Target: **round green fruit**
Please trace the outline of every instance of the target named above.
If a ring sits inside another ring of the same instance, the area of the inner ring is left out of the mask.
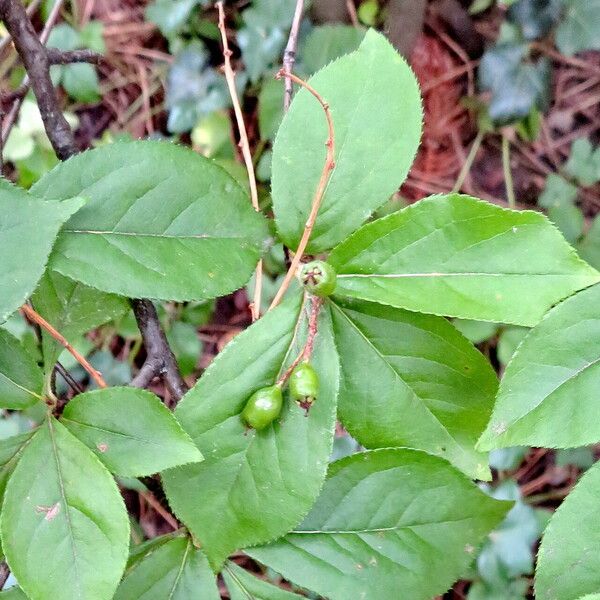
[[[246,425],[257,430],[261,430],[269,425],[280,415],[283,401],[281,388],[277,385],[262,388],[252,394],[243,410],[241,414],[242,419]]]
[[[336,287],[336,280],[337,276],[333,267],[326,262],[317,260],[304,264],[300,272],[300,280],[303,286],[312,294],[321,297],[326,297],[331,295],[334,291]]]
[[[306,411],[318,397],[319,391],[319,378],[317,373],[310,363],[305,361],[298,364],[291,374],[289,381],[289,390],[291,398],[298,402]]]

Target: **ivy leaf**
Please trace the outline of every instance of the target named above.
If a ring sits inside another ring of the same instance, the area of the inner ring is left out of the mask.
[[[132,569],[127,573],[114,596],[114,600],[188,600],[192,598],[202,598],[202,600],[219,600],[220,596],[217,587],[216,580],[202,551],[194,547],[189,536],[179,536],[151,549],[141,560],[136,561]]]
[[[552,28],[561,15],[562,7],[562,0],[519,0],[510,6],[507,15],[510,21],[519,25],[523,35],[526,40],[534,40],[545,36]]]
[[[566,206],[572,206],[577,197],[577,187],[559,175],[552,172],[546,179],[544,190],[538,200],[539,206],[548,209],[565,207]]]
[[[43,376],[36,362],[16,338],[7,331],[0,328],[0,407],[15,410],[21,410],[33,405],[42,400]]]
[[[600,541],[600,525],[598,501],[600,490],[600,462],[586,472],[551,518],[544,534],[538,554],[535,582],[536,597],[540,600],[574,600],[600,589],[600,571],[599,567]]]
[[[36,431],[32,430],[0,440],[0,502],[2,501],[8,481],[23,451]]]
[[[584,50],[600,49],[600,24],[597,19],[600,9],[600,0],[566,0],[566,15],[558,27],[556,35],[556,42],[559,49],[563,54],[571,55]]]
[[[320,377],[322,392],[307,416],[297,404],[286,397],[281,415],[274,423],[261,431],[247,430],[239,416],[249,397],[258,389],[274,383],[287,364],[297,356],[303,345],[302,338],[307,312],[301,308],[298,296],[290,299],[237,336],[218,356],[196,385],[178,405],[175,414],[205,457],[204,462],[167,471],[162,476],[170,506],[200,542],[213,568],[217,571],[229,553],[243,546],[269,541],[292,529],[310,509],[322,486],[332,446],[338,379],[338,362],[327,311],[321,314],[312,362]]]
[[[126,296],[176,300],[204,299],[225,294],[243,286],[249,278],[262,252],[263,242],[267,236],[265,220],[253,210],[245,193],[222,169],[190,150],[165,142],[141,141],[104,146],[80,154],[58,165],[32,188],[32,192],[46,200],[72,196],[74,190],[90,199],[84,209],[69,221],[62,230],[50,261],[51,268],[66,276],[101,290]]]
[[[430,197],[389,216],[366,225],[332,251],[329,260],[338,273],[336,294],[369,300],[415,311],[471,319],[528,325],[535,325],[549,308],[563,298],[600,280],[600,274],[578,258],[573,250],[543,215],[528,211],[511,211],[459,194]]]
[[[312,74],[326,66],[334,60],[357,49],[360,45],[365,35],[364,29],[342,24],[334,24],[314,27],[306,38],[299,54],[302,58],[302,67],[307,73]]]
[[[67,404],[61,421],[69,430],[92,450],[111,472],[124,476],[135,476],[150,475],[174,466],[201,461],[202,455],[165,405],[153,394],[144,390],[127,387],[118,388],[112,387],[78,395]]]
[[[252,575],[247,571],[237,565],[233,562],[228,562],[223,570],[222,575],[229,591],[231,600],[247,600],[251,598],[253,600],[301,600],[305,597],[282,589]]]
[[[32,297],[33,307],[68,340],[73,340],[78,338],[83,334],[111,320],[119,318],[130,308],[126,299],[112,294],[107,294],[65,277],[54,271],[46,271]],[[55,339],[45,332],[42,332],[42,342],[45,368],[47,372],[53,368],[63,348]]]
[[[546,59],[541,59],[536,62],[527,62],[529,49],[526,44],[511,42],[499,44],[487,50],[482,58],[478,73],[480,89],[490,91],[492,95],[489,107],[489,115],[495,123],[507,123],[527,117],[534,108],[544,111],[548,103],[551,72],[550,62]]]
[[[0,255],[2,259],[0,263],[0,323],[21,306],[33,291],[44,270],[46,262],[60,228],[65,221],[84,204],[83,198],[72,198],[59,202],[51,202],[41,203],[26,192],[4,180],[0,179]]]
[[[126,510],[114,480],[92,453],[53,418],[49,418],[36,432],[24,451],[6,489],[0,524],[4,551],[11,570],[28,597],[36,598],[104,600],[114,593],[126,563],[129,540],[129,523]]]
[[[155,0],[145,8],[145,15],[147,20],[156,24],[165,37],[169,37],[177,34],[182,27],[186,24],[193,10],[200,2],[200,0]]]
[[[506,369],[499,391],[491,419],[479,442],[481,450],[519,445],[527,445],[557,448],[576,447],[600,442],[600,424],[597,418],[596,390],[600,382],[600,286],[596,285],[566,300],[551,311],[529,334],[520,345]]]
[[[167,106],[169,110],[168,130],[173,133],[179,133],[191,130],[196,124],[199,118],[216,110],[228,107],[230,103],[230,98],[224,77],[209,66],[210,56],[209,52],[201,41],[195,40],[187,45],[177,54],[168,74],[167,83]]]
[[[244,26],[238,32],[238,44],[242,52],[242,57],[251,81],[255,83],[269,67],[279,60],[285,44],[296,4],[294,0],[254,0],[251,7],[243,12]]]
[[[401,588],[404,597],[414,600],[426,600],[445,591],[465,571],[484,536],[500,522],[513,504],[488,498],[471,482],[442,459],[412,449],[382,449],[354,455],[332,464],[324,489],[310,513],[296,530],[270,545],[247,549],[246,553],[281,573],[285,578],[333,600],[393,598]]]
[[[341,372],[338,416],[350,434],[367,448],[406,446],[427,451],[447,459],[467,474],[478,479],[491,479],[486,456],[473,449],[478,437],[484,429],[492,409],[497,386],[495,374],[487,361],[446,319],[358,301],[330,303],[336,346],[340,354]],[[378,373],[375,379],[371,374],[374,370]]]
[[[330,105],[335,132],[335,162],[308,248],[308,253],[314,254],[328,249],[345,238],[370,216],[373,211],[386,202],[404,180],[417,150],[421,133],[422,110],[417,82],[410,68],[383,36],[371,30],[366,35],[358,50],[333,62],[311,78],[309,82]],[[315,190],[322,171],[326,153],[327,128],[322,108],[312,95],[302,88],[296,95],[279,129],[273,148],[272,181],[273,206],[279,232],[284,242],[291,248],[297,247],[310,211]]]

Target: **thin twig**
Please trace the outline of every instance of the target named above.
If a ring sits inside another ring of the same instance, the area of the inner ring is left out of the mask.
[[[482,128],[480,129],[477,134],[472,144],[469,152],[453,188],[452,192],[458,192],[462,187],[469,173],[485,134]]]
[[[83,387],[79,384],[60,362],[57,362],[54,368],[56,372],[60,374],[63,379],[75,393],[83,393],[84,391]]]
[[[163,519],[166,523],[170,525],[173,530],[179,530],[179,524],[173,515],[166,510],[162,505],[150,491],[140,491],[139,493],[144,499]]]
[[[224,67],[224,73],[232,102],[240,139],[239,144],[244,160],[248,176],[250,191],[251,201],[255,211],[260,212],[256,180],[250,147],[243,115],[235,85],[235,73],[231,65],[231,57],[232,53],[229,47],[226,30],[223,2],[219,0],[216,4],[219,14],[219,20],[218,25],[221,35],[223,47]],[[253,301],[251,305],[252,320],[256,321],[260,315],[262,288],[262,260],[260,260],[255,271],[255,288]]]
[[[289,378],[294,369],[300,362],[310,360],[314,349],[314,344],[318,331],[318,318],[321,307],[323,303],[323,299],[316,296],[311,296],[311,303],[308,327],[307,339],[303,348],[295,359],[277,381],[277,385],[282,386]]]
[[[356,28],[360,27],[360,25],[357,13],[356,7],[353,0],[346,0],[346,6],[352,25]]]
[[[89,374],[94,380],[100,388],[108,387],[101,375],[68,341],[65,337],[61,334],[29,305],[25,304],[21,307],[21,312],[30,320],[38,325],[45,330],[57,341],[68,350],[77,361]]]
[[[502,158],[503,168],[508,204],[511,209],[515,209],[516,203],[510,160],[510,143],[508,138],[506,135],[502,135]]]
[[[284,112],[287,112],[291,103],[293,91],[293,86],[292,79],[288,76],[293,70],[296,58],[299,29],[304,7],[304,0],[297,0],[294,14],[290,31],[283,58],[283,66],[285,73]]]
[[[334,127],[329,105],[313,87],[294,74],[290,73],[287,76],[303,87],[316,98],[323,108],[327,122],[328,130],[328,137],[325,143],[327,149],[325,163],[313,198],[310,212],[304,228],[303,234],[290,266],[280,288],[270,306],[269,310],[277,306],[283,297],[296,273],[305,250],[308,244],[330,176],[335,166],[335,146]],[[284,69],[280,69],[276,77],[281,78],[286,76]]]

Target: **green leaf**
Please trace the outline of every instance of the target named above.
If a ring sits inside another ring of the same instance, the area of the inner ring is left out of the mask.
[[[600,9],[600,0],[566,0],[567,11],[565,17],[558,27],[556,35],[556,43],[559,49],[563,54],[572,55],[583,50],[600,49],[600,24],[598,17]]]
[[[569,243],[575,243],[581,237],[584,226],[584,216],[581,210],[576,205],[566,205],[548,209],[548,218],[553,222]]]
[[[582,241],[577,245],[577,249],[581,257],[595,268],[600,268],[600,217],[596,216],[594,219],[590,228]]]
[[[178,33],[181,28],[184,27],[196,5],[201,2],[198,0],[155,0],[146,7],[145,12],[146,19],[156,24],[164,36],[168,37]]]
[[[484,342],[495,336],[498,329],[498,325],[492,322],[468,320],[462,319],[454,319],[453,322],[454,327],[465,337],[474,344],[479,344]]]
[[[258,119],[261,139],[266,140],[270,140],[275,137],[283,116],[283,109],[284,87],[282,82],[271,78],[269,78],[264,81],[259,94]]]
[[[260,431],[246,430],[240,415],[248,399],[256,390],[274,383],[287,364],[297,356],[303,344],[306,310],[300,310],[298,295],[291,298],[237,336],[218,356],[196,385],[178,405],[175,414],[205,457],[204,462],[167,471],[162,476],[170,506],[200,542],[213,568],[217,570],[232,551],[244,546],[270,541],[292,529],[310,509],[321,488],[332,446],[339,367],[327,311],[321,313],[312,361],[321,380],[321,392],[308,415],[285,394],[283,410],[278,420]]]
[[[600,274],[578,258],[573,250],[543,215],[528,211],[511,211],[458,194],[427,198],[391,215],[364,226],[347,240],[334,249],[329,260],[338,273],[336,294],[360,298],[416,311],[472,319],[528,325],[535,325],[550,307],[563,298],[600,280]]]
[[[330,105],[335,133],[335,162],[308,248],[308,253],[314,254],[330,248],[342,240],[368,218],[373,211],[386,202],[404,180],[417,150],[421,133],[422,110],[418,86],[414,74],[402,58],[382,35],[370,29],[358,50],[333,62],[310,79],[310,83]],[[279,129],[273,150],[272,184],[273,204],[279,232],[286,245],[295,249],[301,237],[324,164],[326,152],[327,128],[323,109],[307,90],[302,89],[296,95]]]
[[[307,73],[312,74],[324,67],[334,60],[357,49],[360,45],[365,35],[364,29],[342,24],[334,24],[314,27],[307,36],[299,55],[302,59],[303,68]]]
[[[568,299],[554,309],[531,331],[518,348],[507,368],[501,383],[492,417],[479,442],[482,450],[518,445],[530,445],[556,448],[575,447],[600,442],[600,423],[597,418],[597,389],[600,382],[600,286],[596,285]]]
[[[483,55],[478,73],[480,89],[491,92],[492,97],[489,106],[489,115],[494,122],[502,124],[511,122],[527,117],[533,109],[545,110],[548,104],[551,78],[551,63],[544,58],[532,63],[527,60],[529,49],[527,45],[519,42],[499,43],[488,50]]]
[[[101,99],[100,94],[99,79],[94,65],[86,63],[73,63],[65,66],[63,71],[62,84],[65,90],[69,95],[73,99],[83,103],[93,103]]]
[[[5,330],[0,329],[0,407],[15,410],[22,410],[42,400],[43,377],[42,373],[34,359],[29,355],[19,341]]]
[[[565,166],[565,170],[573,177],[578,180],[581,185],[586,186],[590,186],[600,181],[600,147],[595,149],[587,138],[580,138],[573,142],[568,162]]]
[[[3,591],[0,594],[0,598],[3,600],[28,600],[28,598],[22,590],[22,589],[17,586],[15,586]]]
[[[167,338],[170,345],[177,360],[181,373],[184,377],[193,373],[196,367],[197,362],[200,357],[202,350],[202,343],[198,335],[196,327],[187,323],[175,321],[167,333]]]
[[[150,475],[174,466],[201,461],[202,455],[165,405],[153,394],[144,390],[127,387],[117,388],[112,387],[78,395],[67,404],[61,422],[77,437],[90,448],[109,470],[116,474],[127,476]]]
[[[396,597],[399,589],[406,599],[425,600],[442,593],[465,571],[484,536],[500,522],[512,504],[491,499],[445,461],[422,452],[408,449],[383,449],[357,454],[332,464],[327,482],[313,509],[298,528],[284,538],[267,546],[247,549],[246,553],[281,573],[285,578],[333,600],[353,598],[372,600]]]
[[[126,296],[176,300],[204,299],[225,294],[245,285],[260,257],[267,230],[264,219],[253,210],[245,193],[222,169],[188,149],[164,142],[141,141],[108,145],[79,154],[58,165],[32,188],[32,192],[46,200],[73,196],[75,192],[90,199],[85,208],[69,221],[62,230],[51,258],[51,267],[66,276],[102,290]]]
[[[600,525],[598,499],[600,492],[600,462],[583,475],[577,484],[551,518],[544,534],[538,554],[535,583],[536,599],[541,600],[574,600],[600,589]]]
[[[222,574],[230,594],[230,600],[301,600],[306,597],[281,589],[261,579],[250,574],[249,572],[232,562],[228,562],[225,566]]]
[[[34,599],[51,598],[55,600],[106,600],[114,593],[126,563],[129,540],[129,523],[126,510],[114,480],[92,453],[53,418],[49,418],[37,431],[25,449],[7,487],[1,517],[2,544],[11,570],[28,596]]]
[[[23,190],[12,185],[4,179],[0,179],[0,213],[2,217],[0,224],[0,288],[3,292],[0,296],[0,323],[21,306],[33,291],[44,271],[45,265],[59,230],[63,223],[84,204],[83,198],[72,198],[59,202],[51,202],[41,203]]]
[[[153,549],[142,559],[136,562],[134,566],[126,575],[114,596],[114,600],[188,600],[199,597],[203,600],[219,600],[220,596],[217,587],[216,580],[202,551],[194,547],[190,538],[182,536],[170,540]]]
[[[519,345],[529,332],[529,328],[523,327],[512,326],[504,329],[499,335],[497,347],[497,356],[499,361],[502,366],[506,366],[509,362]]]
[[[474,450],[474,446],[490,415],[498,383],[495,374],[487,361],[446,319],[363,302],[349,302],[331,303],[335,342],[340,355],[341,375],[338,416],[350,434],[366,447],[373,448],[406,446],[427,451],[445,458],[467,474],[478,479],[491,479],[486,456]]]
[[[8,481],[23,451],[36,431],[32,430],[0,440],[0,505],[3,498]]]
[[[593,449],[589,447],[579,447],[581,448],[561,449],[557,450],[555,454],[555,463],[557,467],[567,467],[572,465],[582,470],[587,470],[596,462]]]
[[[129,304],[124,298],[111,294],[107,294],[65,277],[54,271],[46,271],[32,297],[32,302],[35,309],[69,341],[73,341],[85,333],[111,320],[120,318],[129,308]],[[50,372],[64,348],[46,332],[42,332],[42,340],[45,370]]]
[[[538,200],[539,206],[547,209],[564,207],[573,205],[577,197],[577,187],[572,184],[558,174],[551,173],[546,179],[544,191],[540,196]]]

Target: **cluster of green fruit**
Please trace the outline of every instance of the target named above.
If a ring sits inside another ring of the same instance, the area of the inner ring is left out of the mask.
[[[274,385],[262,388],[253,393],[247,402],[241,414],[242,419],[247,426],[259,430],[265,428],[279,416],[282,408],[283,401],[282,388],[285,382],[279,382]],[[318,396],[319,388],[319,379],[315,370],[308,360],[304,360],[295,367],[290,376],[288,381],[290,397],[298,403],[307,413],[311,406]],[[336,274],[333,268],[328,263],[316,260],[306,264],[300,269],[299,278],[305,289],[315,296],[324,297],[331,295],[335,289],[336,283]]]

